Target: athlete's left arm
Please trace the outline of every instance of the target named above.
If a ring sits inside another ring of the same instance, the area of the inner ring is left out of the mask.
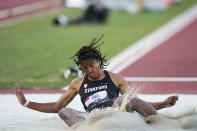
[[[157,110],[165,108],[170,107],[176,104],[176,101],[178,101],[178,96],[171,96],[169,97],[163,101],[161,102],[151,103],[150,101],[149,104],[150,104]]]
[[[128,84],[126,80],[121,76],[119,74],[111,73],[110,74],[110,78],[111,76],[112,80],[119,89],[121,93],[121,94],[125,94],[127,92],[128,88]],[[165,108],[170,107],[176,104],[177,99],[178,101],[178,96],[171,96],[169,97],[165,100],[161,102],[154,102],[156,103],[147,102],[150,104],[157,110]],[[116,103],[117,101],[118,105],[120,105],[122,101],[122,97],[118,97],[120,98],[117,98]]]
[[[128,88],[128,84],[124,78],[118,74],[112,73],[110,73],[110,75],[112,79],[112,80],[116,85],[119,89],[121,93],[121,94],[125,94],[127,92]],[[157,110],[165,108],[170,107],[176,104],[177,99],[178,101],[178,96],[171,96],[169,97],[165,100],[161,102],[157,102],[153,103],[151,102],[147,102],[150,104]],[[117,100],[118,103],[120,104],[122,100],[122,99],[120,96]]]
[[[176,104],[177,99],[178,101],[178,96],[171,96],[169,97],[163,101],[161,102],[154,102],[156,103],[146,102],[152,105],[156,110],[159,110],[165,108],[170,107]],[[119,80],[117,81],[119,81],[119,85],[118,87],[120,90],[121,94],[125,94],[126,93],[128,89],[128,85],[125,79],[121,76],[119,76]]]

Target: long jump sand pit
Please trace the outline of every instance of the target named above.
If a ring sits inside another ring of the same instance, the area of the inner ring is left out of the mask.
[[[43,113],[35,111],[22,107],[18,102],[15,95],[8,94],[6,95],[0,95],[0,130],[4,131],[55,131],[53,130],[60,131],[114,131],[140,131],[144,130],[149,131],[159,130],[164,131],[174,130],[179,131],[193,131],[197,130],[197,100],[196,102],[197,96],[195,95],[179,95],[179,100],[175,106],[170,108],[159,110],[159,115],[144,118],[137,113],[130,113],[114,109],[109,108],[103,111],[97,110],[88,115],[86,121],[80,123],[71,128],[70,128],[59,118],[57,114]],[[56,101],[62,94],[51,94],[53,95],[45,94],[27,94],[26,96],[29,100],[39,102],[49,102]],[[144,100],[154,102],[161,101],[171,95],[139,95],[137,96]],[[68,107],[71,107],[83,111],[83,108],[80,102],[79,95]]]

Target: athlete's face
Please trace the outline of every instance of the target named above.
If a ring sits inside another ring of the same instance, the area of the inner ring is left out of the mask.
[[[80,64],[81,68],[86,75],[91,79],[93,80],[97,80],[99,76],[99,71],[101,70],[100,66],[101,62],[99,60],[93,59],[87,59],[80,62]]]

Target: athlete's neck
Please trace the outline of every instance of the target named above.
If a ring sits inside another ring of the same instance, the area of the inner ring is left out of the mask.
[[[92,81],[96,81],[101,80],[105,78],[105,76],[104,69],[103,71],[102,69],[98,71],[98,73],[97,77],[93,78],[88,77],[89,80]]]

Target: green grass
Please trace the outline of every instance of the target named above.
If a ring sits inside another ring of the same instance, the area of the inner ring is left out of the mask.
[[[197,3],[196,0],[183,0],[181,4],[173,7],[165,11],[154,12],[150,13],[141,13],[133,15],[123,11],[111,11],[108,23],[104,25],[79,25],[67,27],[56,27],[52,26],[51,22],[56,15],[60,13],[63,13],[70,17],[74,17],[80,14],[82,10],[76,9],[68,9],[54,13],[48,14],[41,17],[35,17],[20,23],[6,27],[0,28],[0,89],[7,88],[12,88],[15,82],[21,85],[22,88],[29,88],[42,89],[46,88],[55,89],[61,88],[70,82],[71,78],[67,80],[63,79],[63,73],[57,70],[61,68],[66,68],[75,64],[68,58],[73,56],[80,47],[89,43],[93,37],[98,37],[104,34],[104,39],[105,43],[100,50],[106,55],[108,59],[120,52],[131,44],[157,28],[188,8]]]

